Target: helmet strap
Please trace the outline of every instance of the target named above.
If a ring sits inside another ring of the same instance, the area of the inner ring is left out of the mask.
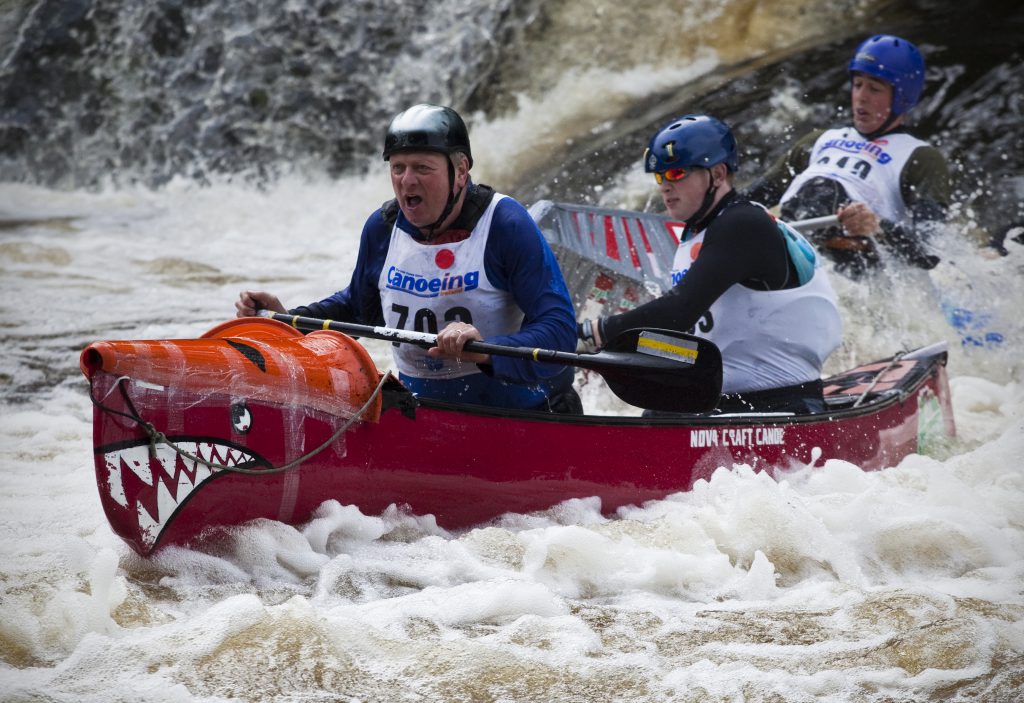
[[[889,115],[879,128],[870,133],[865,134],[858,131],[859,134],[869,141],[873,141],[887,133],[890,129],[895,121],[899,118],[899,115],[894,114],[890,111]]]
[[[716,188],[714,181],[714,177],[710,169],[706,169],[709,175],[709,184],[701,204],[697,211],[688,219],[696,225],[699,224],[707,213],[710,211],[714,203]]]
[[[890,105],[890,111],[888,116],[879,128],[870,133],[865,134],[857,130],[859,134],[869,141],[873,141],[887,133],[902,113],[896,114]],[[896,94],[895,86],[893,86],[893,102],[895,102]],[[853,83],[853,77],[851,72],[851,87]]]
[[[451,213],[457,200],[461,195],[463,188],[460,188],[457,192],[453,192],[455,181],[455,170],[452,160],[449,155],[448,162],[448,178],[449,182],[448,197],[445,207],[438,219],[428,226],[425,231],[421,229],[427,242],[431,241],[435,238],[437,229],[441,226]]]

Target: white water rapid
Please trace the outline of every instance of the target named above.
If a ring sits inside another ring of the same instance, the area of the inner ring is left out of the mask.
[[[829,362],[828,372],[945,338],[958,438],[931,456],[915,455],[875,473],[843,462],[771,476],[728,465],[690,491],[605,517],[592,500],[575,501],[460,532],[440,531],[430,518],[391,510],[375,516],[329,501],[313,523],[293,527],[264,520],[235,531],[211,552],[171,547],[144,561],[112,534],[101,508],[93,471],[91,409],[77,355],[95,339],[192,338],[231,316],[239,289],[271,289],[289,306],[317,300],[347,284],[364,217],[392,195],[383,167],[373,158],[364,176],[286,175],[261,185],[223,175],[204,185],[178,177],[156,188],[123,184],[73,190],[0,182],[0,700],[4,703],[496,702],[597,702],[1015,701],[1024,699],[1024,281],[1024,246],[1009,241],[1009,256],[990,259],[954,232],[942,243],[944,262],[926,277],[896,270],[888,284],[870,287],[839,279],[847,341]],[[598,85],[620,96],[652,94],[724,60],[706,45],[674,73],[615,67],[559,77],[558,93],[525,95],[503,117],[472,116],[477,180],[503,188],[517,169],[537,166],[532,136],[565,142],[550,126],[587,120],[597,133],[621,111],[599,112]],[[940,308],[940,301],[991,316],[981,327],[1002,334],[1002,343],[965,348]],[[604,205],[638,208],[655,190],[638,167],[597,190]],[[588,412],[633,413],[594,381],[581,390]],[[390,366],[388,345],[368,344],[381,370]],[[628,467],[632,447],[622,447],[622,464]],[[797,90],[778,99],[800,102]],[[766,118],[763,130],[782,128]]]

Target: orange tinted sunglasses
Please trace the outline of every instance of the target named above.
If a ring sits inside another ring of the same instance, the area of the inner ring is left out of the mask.
[[[657,184],[661,185],[663,181],[676,182],[680,181],[686,178],[691,172],[684,168],[672,168],[661,172],[654,172],[654,176]]]

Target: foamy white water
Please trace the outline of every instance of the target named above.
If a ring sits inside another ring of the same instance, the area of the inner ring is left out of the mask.
[[[273,290],[290,306],[317,299],[347,284],[364,216],[391,194],[382,171],[338,181],[287,179],[262,191],[245,185],[174,183],[164,189],[66,193],[11,185],[0,186],[0,214],[25,222],[0,229],[0,322],[5,340],[0,366],[0,562],[3,611],[0,627],[0,701],[684,701],[943,700],[1009,700],[1021,692],[1024,657],[1024,401],[1019,354],[1022,246],[1000,261],[957,254],[958,276],[934,291],[909,274],[873,287],[839,281],[848,338],[831,369],[946,338],[953,343],[949,367],[959,439],[935,456],[913,456],[891,468],[869,474],[843,461],[773,477],[727,466],[692,491],[604,517],[595,501],[571,501],[540,515],[508,515],[494,524],[454,534],[438,529],[429,516],[371,515],[328,501],[309,525],[294,527],[263,521],[233,532],[211,553],[170,547],[143,561],[111,534],[99,503],[92,467],[90,402],[77,367],[79,350],[95,339],[194,337],[233,314],[233,300],[245,286]],[[937,306],[937,295],[990,311],[1006,340],[995,348],[965,350]],[[593,380],[582,390],[588,411],[615,414],[631,412]],[[388,347],[371,347],[381,369],[390,365]]]

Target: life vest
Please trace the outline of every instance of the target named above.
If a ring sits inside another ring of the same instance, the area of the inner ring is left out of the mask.
[[[851,127],[826,130],[815,142],[812,148],[808,167],[794,178],[780,200],[783,204],[796,195],[804,184],[817,177],[825,177],[839,182],[852,200],[869,203],[874,211],[882,218],[897,223],[906,221],[909,217],[901,193],[900,176],[913,152],[927,143],[904,132],[890,133],[869,141]]]
[[[723,393],[741,393],[795,385],[819,379],[824,361],[841,344],[842,324],[836,295],[811,245],[797,232],[781,221],[775,220],[799,280],[799,287],[771,291],[757,290],[736,283],[715,300],[692,332],[706,338],[719,346],[723,360]],[[682,276],[699,256],[707,229],[680,243],[673,260],[673,281]]]
[[[392,227],[390,243],[379,281],[384,318],[388,327],[432,333],[436,333],[449,323],[457,320],[474,325],[485,338],[512,333],[520,329],[524,316],[509,292],[497,289],[486,275],[484,256],[496,206],[505,196],[496,194],[466,239],[454,243],[435,244],[416,241],[396,225]],[[412,345],[400,345],[394,349],[394,361],[400,373],[423,379],[450,379],[481,372],[476,365],[452,359],[432,358],[424,350]]]

